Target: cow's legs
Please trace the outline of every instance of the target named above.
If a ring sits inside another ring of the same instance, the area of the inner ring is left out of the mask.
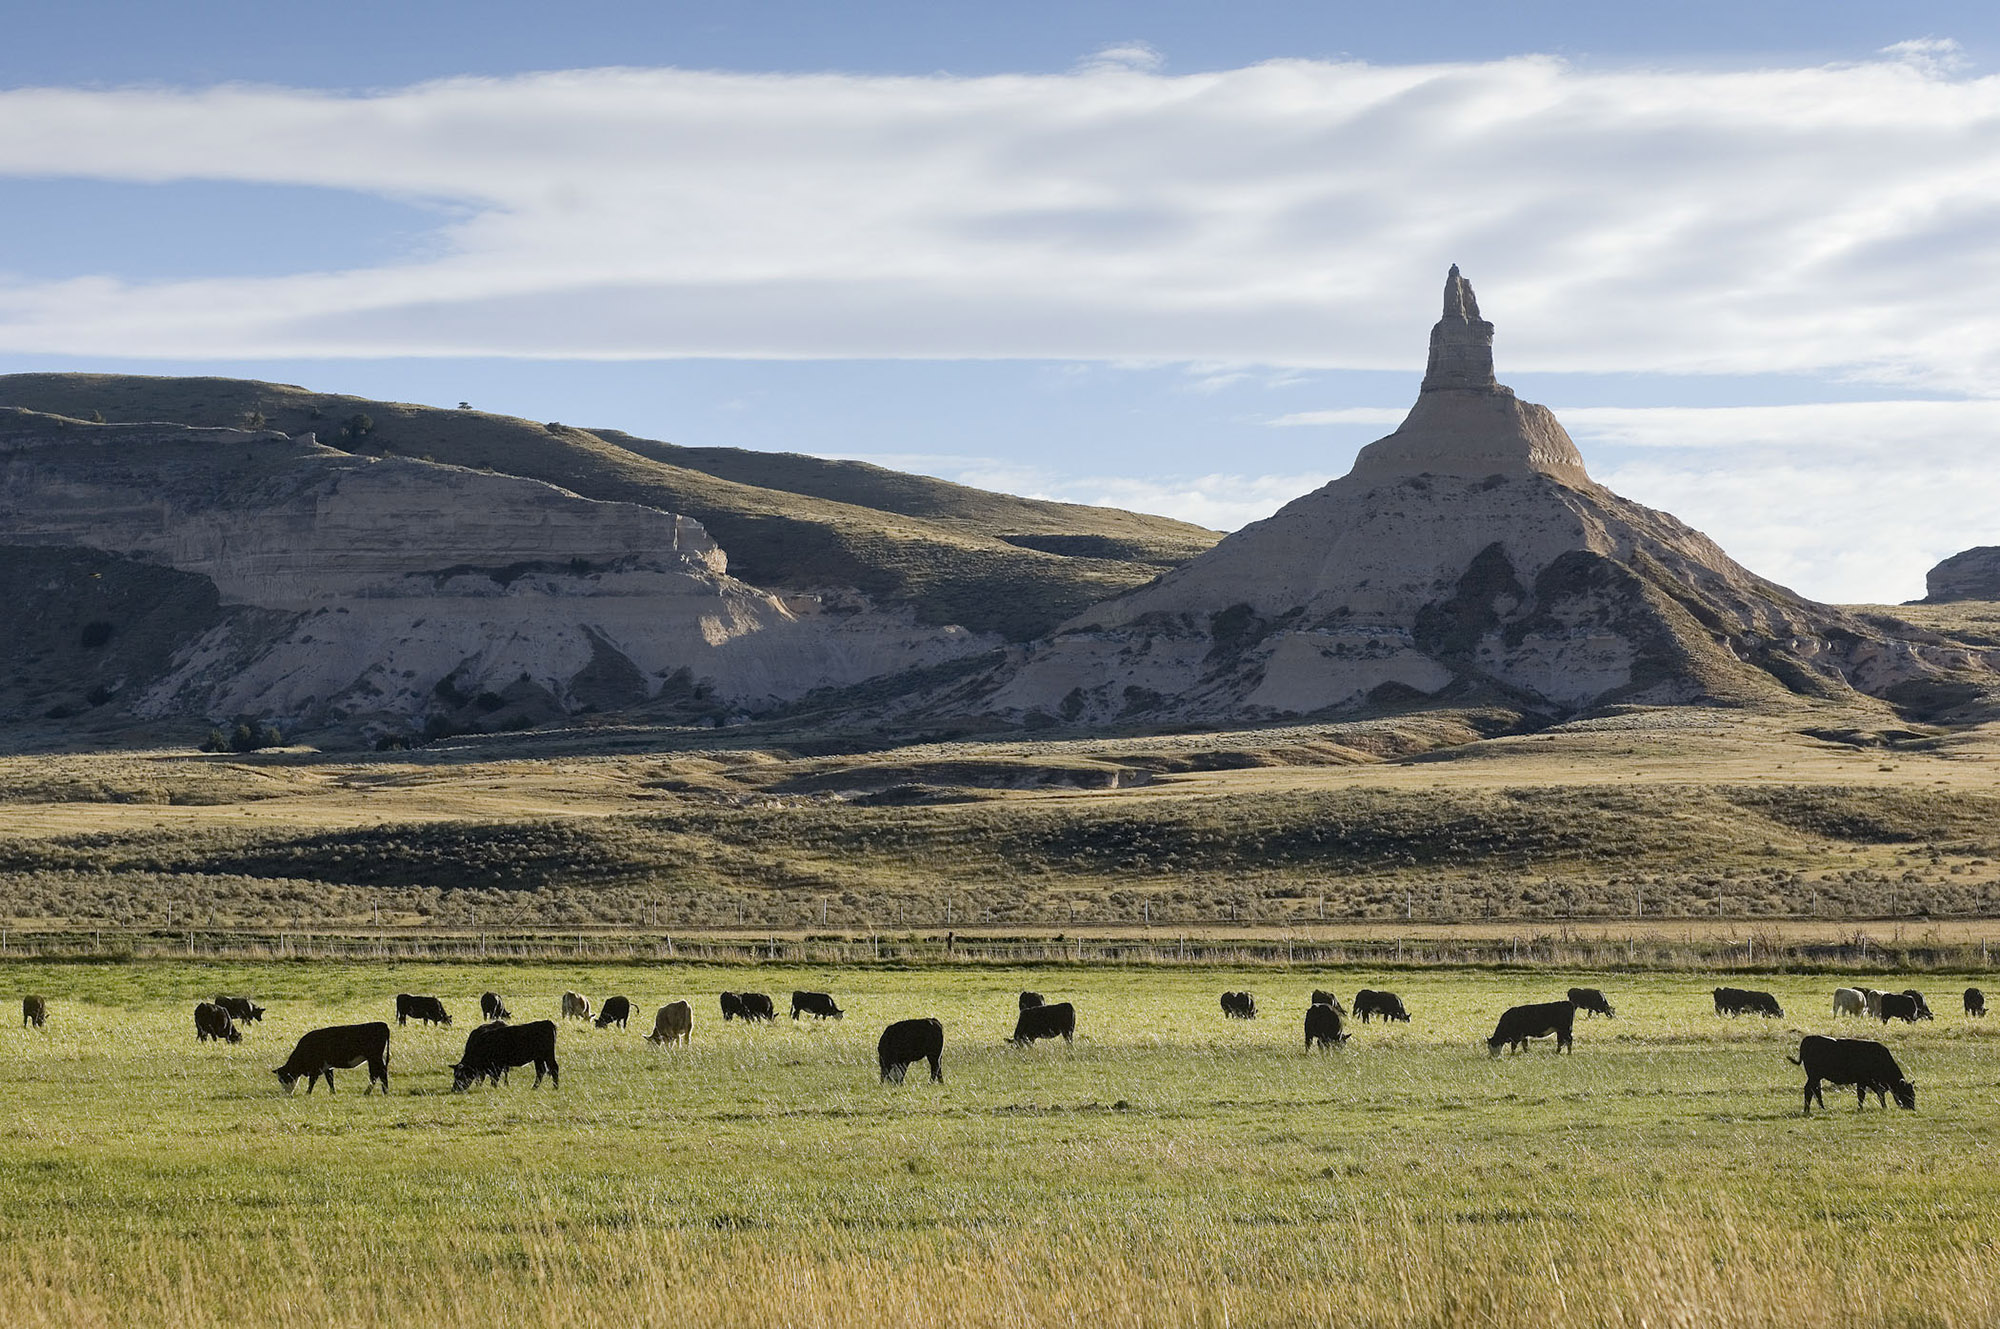
[[[941,1055],[933,1055],[928,1058],[930,1069],[931,1078],[933,1082],[942,1083],[944,1078],[941,1069]]]

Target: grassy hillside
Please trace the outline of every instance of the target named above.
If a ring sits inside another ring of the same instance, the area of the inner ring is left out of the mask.
[[[724,449],[693,449],[471,410],[450,410],[306,391],[302,388],[244,380],[79,374],[0,375],[0,404],[108,422],[165,421],[200,426],[255,426],[314,435],[330,446],[419,457],[539,479],[595,499],[642,503],[695,517],[721,542],[735,574],[765,588],[802,590],[851,586],[884,603],[909,605],[924,623],[958,623],[1018,640],[1036,636],[1089,604],[1144,582],[1209,546],[1216,533],[1166,518],[1010,497],[855,463]],[[356,438],[342,431],[355,416],[367,416],[372,428]]]

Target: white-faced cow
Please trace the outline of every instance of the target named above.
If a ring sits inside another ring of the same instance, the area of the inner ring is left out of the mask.
[[[1607,1018],[1615,1018],[1615,1011],[1601,990],[1585,988],[1570,988],[1567,995],[1571,1003],[1588,1016],[1601,1014]]]
[[[1573,1026],[1576,1006],[1567,1000],[1525,1005],[1510,1008],[1502,1015],[1493,1034],[1487,1041],[1490,1055],[1497,1057],[1504,1046],[1515,1052],[1524,1051],[1530,1039],[1555,1036],[1557,1053],[1568,1051],[1573,1054]]]
[[[204,1002],[196,1005],[194,1009],[194,1020],[198,1043],[213,1040],[234,1043],[240,1042],[242,1037],[230,1012],[218,1003]]]
[[[23,1001],[23,1028],[31,1026],[38,1029],[44,1027],[47,1015],[47,1007],[46,998],[39,996],[24,996]]]
[[[831,1018],[838,1020],[843,1018],[844,1013],[829,994],[823,992],[793,991],[791,999],[791,1018],[797,1020],[802,1013],[810,1014],[819,1019]]]
[[[563,1018],[588,1020],[592,1019],[592,1007],[589,999],[574,991],[564,991],[561,1001],[561,1011]]]
[[[398,1025],[405,1025],[411,1018],[429,1024],[439,1024],[450,1027],[451,1017],[441,1001],[436,996],[403,994],[398,994],[395,999],[395,1009]]]
[[[488,991],[483,993],[480,999],[482,1018],[486,1022],[511,1020],[511,1014],[505,1006],[500,996],[494,992]]]
[[[686,1000],[679,1000],[662,1006],[657,1012],[654,1029],[647,1039],[656,1044],[678,1043],[686,1046],[691,1039],[692,1008]]]
[[[1236,991],[1221,993],[1220,1004],[1222,1012],[1227,1018],[1248,1020],[1257,1018],[1257,1010],[1254,996],[1246,991]]]
[[[1798,1055],[1787,1059],[1803,1068],[1808,1078],[1804,1088],[1804,1112],[1808,1115],[1815,1100],[1825,1109],[1822,1084],[1853,1085],[1857,1091],[1857,1110],[1863,1109],[1867,1092],[1876,1092],[1880,1106],[1886,1107],[1886,1096],[1893,1095],[1900,1108],[1915,1110],[1917,1089],[1905,1076],[1889,1050],[1879,1042],[1808,1035],[1801,1042]]]
[[[538,1088],[545,1074],[550,1078],[553,1087],[559,1087],[559,1068],[555,1053],[557,1027],[554,1021],[543,1020],[519,1025],[496,1021],[481,1025],[469,1034],[461,1060],[452,1067],[454,1092],[462,1092],[484,1078],[497,1085],[506,1070],[533,1063],[536,1073],[534,1087]]]
[[[885,1029],[878,1042],[878,1064],[882,1083],[902,1083],[909,1065],[921,1060],[928,1061],[932,1082],[942,1082],[941,1057],[943,1042],[943,1025],[936,1017],[897,1021]]]
[[[1009,1041],[1017,1045],[1026,1046],[1036,1041],[1060,1036],[1066,1042],[1073,1041],[1075,1029],[1075,1011],[1072,1003],[1062,1002],[1019,1012],[1015,1031]]]
[[[1316,1001],[1309,1005],[1304,1020],[1305,1047],[1309,1050],[1316,1046],[1322,1050],[1336,1048],[1350,1038],[1344,1030],[1339,1006]]]
[[[1391,992],[1363,989],[1357,992],[1353,1009],[1355,1016],[1365,1025],[1375,1016],[1387,1021],[1410,1022],[1410,1017],[1399,997]]]
[[[599,1015],[595,1021],[595,1027],[603,1029],[615,1024],[622,1030],[626,1028],[631,1012],[630,1000],[621,995],[607,998],[604,1002]]]
[[[227,1011],[238,1025],[261,1022],[267,1010],[246,997],[223,995],[218,995],[212,998],[212,1003]]]
[[[334,1090],[333,1071],[367,1065],[369,1074],[368,1093],[378,1081],[385,1096],[388,1092],[389,1026],[384,1021],[361,1024],[327,1027],[311,1031],[301,1037],[286,1063],[273,1071],[287,1092],[291,1092],[299,1078],[308,1078],[308,1095],[323,1075],[332,1094]]]
[[[1976,987],[1968,987],[1963,993],[1963,1011],[1967,1017],[1983,1018],[1987,1012],[1983,991]]]

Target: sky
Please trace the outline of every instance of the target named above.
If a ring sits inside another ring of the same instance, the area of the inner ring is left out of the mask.
[[[1392,430],[1414,397],[1447,264],[1460,263],[1495,325],[1499,378],[1558,411],[1599,481],[1701,527],[1750,568],[1825,601],[1916,599],[1932,562],[2000,533],[2000,10],[1968,3],[1339,3],[611,3],[0,3],[0,369],[220,374],[623,430],[673,441],[853,457],[1013,492],[1139,508],[1233,530],[1347,470],[1358,447]]]

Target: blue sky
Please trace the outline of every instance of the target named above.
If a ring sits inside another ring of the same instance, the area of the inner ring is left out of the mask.
[[[242,374],[382,397],[481,407],[677,440],[852,456],[1028,493],[1136,506],[1231,528],[1336,475],[1413,397],[1445,264],[1463,262],[1495,324],[1502,381],[1559,410],[1601,480],[1703,527],[1752,568],[1827,600],[1910,599],[1938,556],[2000,537],[2000,390],[2000,20],[1985,6],[1821,4],[592,4],[8,4],[0,62],[0,368]]]

